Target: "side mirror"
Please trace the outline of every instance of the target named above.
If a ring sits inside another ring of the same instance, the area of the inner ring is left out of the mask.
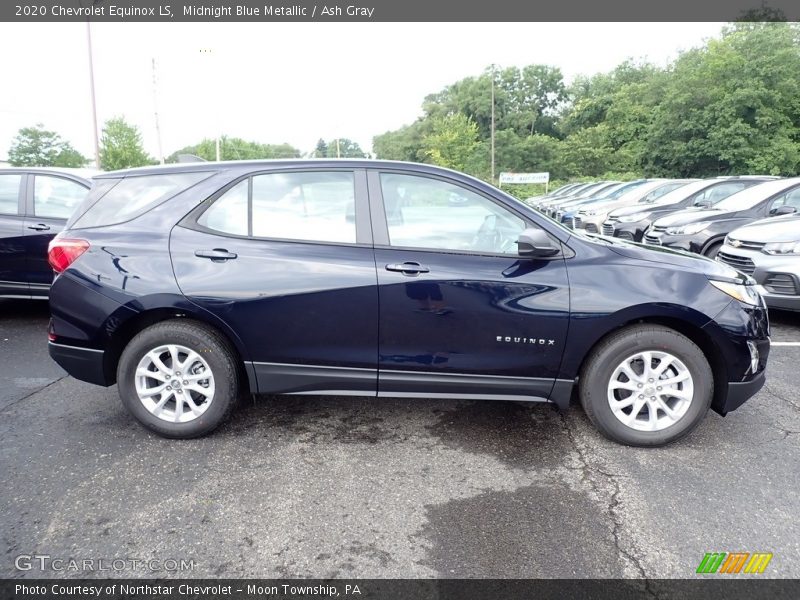
[[[695,201],[694,206],[704,208],[709,208],[713,205],[712,204],[709,200],[697,200],[699,201]]]
[[[560,248],[554,244],[550,237],[542,230],[534,228],[527,228],[519,236],[517,242],[519,256],[529,258],[554,256],[560,252]]]
[[[769,214],[776,216],[791,214],[796,213],[796,208],[792,206],[784,205],[771,210]]]

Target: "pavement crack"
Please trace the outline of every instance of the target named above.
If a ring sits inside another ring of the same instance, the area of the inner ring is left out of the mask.
[[[36,394],[45,390],[66,378],[70,375],[64,375],[43,386],[32,391],[24,396],[17,399],[7,404],[0,410],[0,414],[7,412],[11,408]]]
[[[607,505],[607,513],[612,523],[612,535],[615,549],[621,557],[631,564],[644,582],[645,591],[649,597],[659,598],[651,586],[644,567],[636,555],[622,547],[621,539],[622,523],[619,511],[621,504],[620,498],[621,490],[618,480],[622,475],[608,472],[596,466],[591,465],[583,449],[579,443],[572,428],[568,424],[566,417],[562,413],[561,418],[565,432],[577,455],[581,465],[582,481],[586,481],[599,497],[606,495],[591,475],[601,476],[607,480],[612,487],[612,492]]]
[[[788,398],[783,396],[775,391],[768,384],[764,386],[764,390],[770,395],[790,405],[796,410],[800,413],[800,406],[794,401]]]

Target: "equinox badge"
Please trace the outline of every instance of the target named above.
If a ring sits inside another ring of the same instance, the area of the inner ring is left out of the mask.
[[[533,338],[510,336],[496,336],[496,341],[503,343],[535,344],[540,345],[546,345],[551,346],[556,344],[554,339]]]

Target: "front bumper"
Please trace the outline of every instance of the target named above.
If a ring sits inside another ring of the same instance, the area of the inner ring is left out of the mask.
[[[645,237],[645,242],[652,244],[699,254],[702,254],[707,238],[703,233],[691,235],[673,235],[665,233],[660,233],[646,232]]]
[[[60,344],[48,341],[48,350],[51,358],[73,377],[82,381],[103,386],[108,386],[112,384],[106,377],[104,369],[104,351]]]
[[[753,277],[758,285],[758,290],[764,298],[768,307],[787,310],[800,311],[800,257],[790,256],[778,256],[766,254],[758,250],[736,248],[726,244],[720,251],[717,260]]]
[[[723,405],[719,408],[715,407],[715,410],[724,416],[728,413],[738,408],[759,391],[764,386],[766,379],[764,370],[748,381],[740,382],[729,382],[727,396]]]
[[[629,241],[642,242],[645,230],[651,225],[651,221],[644,219],[640,221],[627,223],[606,221],[603,225],[603,231],[607,231],[609,226],[611,227],[610,234],[614,237]]]
[[[711,407],[717,413],[724,415],[736,409],[760,390],[763,385],[770,352],[769,322],[767,308],[763,305],[755,307],[733,300],[708,323],[702,328],[715,341],[719,354],[712,355],[712,367],[719,373],[724,372],[727,377],[716,382],[714,389],[714,396]]]
[[[581,228],[591,233],[603,233],[603,223],[607,217],[607,213],[599,215],[591,216],[592,215],[578,214],[576,217],[576,221],[575,228]]]

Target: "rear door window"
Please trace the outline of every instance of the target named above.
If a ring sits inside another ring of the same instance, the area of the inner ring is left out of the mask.
[[[340,171],[314,171],[261,174],[239,182],[214,201],[197,220],[197,224],[205,228],[227,234],[276,239],[317,242],[356,243],[355,198],[354,172]]]
[[[70,216],[86,197],[88,193],[88,188],[75,181],[66,178],[44,175],[36,175],[34,181],[34,215],[39,217],[61,219],[66,219]]]
[[[18,215],[18,210],[19,194],[22,178],[22,174],[0,174],[0,214],[9,215]]]

